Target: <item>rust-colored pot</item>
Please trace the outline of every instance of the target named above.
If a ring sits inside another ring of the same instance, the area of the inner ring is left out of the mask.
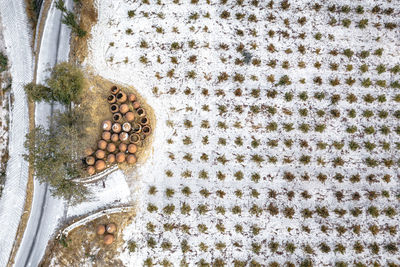
[[[111,153],[115,151],[116,149],[116,145],[113,143],[109,143],[107,146],[107,151]]]
[[[126,157],[124,153],[122,152],[121,152],[117,154],[116,157],[116,161],[119,163],[121,163],[125,161]]]
[[[108,131],[104,131],[102,134],[102,139],[108,141],[111,139],[111,133]]]
[[[146,114],[144,109],[143,108],[139,108],[136,110],[138,115],[140,116],[138,117],[144,117]]]
[[[114,113],[113,116],[113,121],[116,122],[120,122],[122,119],[122,114],[120,113]]]
[[[107,102],[110,104],[112,104],[116,103],[116,99],[115,95],[109,95],[107,98]]]
[[[127,149],[127,145],[124,143],[120,143],[119,147],[119,151],[121,152],[125,152]]]
[[[142,130],[142,126],[140,124],[136,123],[134,123],[132,127],[133,132],[136,133],[140,133]]]
[[[134,94],[130,94],[128,95],[128,99],[131,103],[132,102],[136,101],[136,95]]]
[[[119,135],[116,133],[115,133],[111,135],[111,141],[114,142],[114,143],[119,141]]]
[[[104,140],[99,140],[98,143],[98,148],[102,150],[105,150],[107,146],[107,142]]]
[[[94,165],[95,161],[95,158],[92,156],[87,156],[85,160],[87,165]]]
[[[121,104],[119,108],[120,112],[123,114],[127,113],[129,110],[129,106],[126,104]]]
[[[151,133],[151,129],[150,126],[146,125],[144,127],[143,125],[142,131],[146,136],[150,134]]]
[[[91,166],[88,166],[87,169],[87,173],[90,175],[94,175],[95,173],[95,167]]]
[[[110,111],[113,113],[117,113],[119,110],[119,106],[116,104],[112,104],[110,107]]]
[[[124,92],[120,91],[117,95],[116,93],[116,98],[118,103],[125,103],[127,100],[127,96]]]
[[[113,154],[109,154],[107,157],[107,162],[112,163],[114,163],[116,159],[115,160],[115,155]]]
[[[144,117],[140,118],[140,122],[142,125],[146,125],[150,122],[149,121],[147,117]]]
[[[131,154],[129,154],[126,159],[126,160],[128,164],[132,164],[136,163],[137,160],[135,155]]]
[[[84,152],[85,156],[89,156],[93,154],[94,152],[92,148],[86,148]]]
[[[102,160],[97,160],[95,164],[95,167],[97,171],[101,171],[105,169],[106,167],[106,165],[104,161]]]
[[[128,141],[129,138],[129,134],[125,132],[121,132],[119,135],[119,138],[121,142],[125,142]]]
[[[97,150],[95,156],[96,154],[96,158],[99,159],[103,159],[105,156],[105,151],[101,150]]]
[[[136,133],[132,134],[131,134],[129,138],[129,141],[134,144],[139,144],[141,140],[140,135]]]
[[[134,109],[136,109],[140,108],[141,105],[140,104],[138,101],[134,101],[132,104]]]
[[[114,241],[114,236],[111,234],[107,234],[106,236],[105,234],[103,241],[105,245],[111,245]]]
[[[124,124],[123,122],[122,129],[124,132],[129,132],[131,129],[132,128],[130,123],[129,122],[125,122]]]
[[[96,229],[97,236],[98,235],[102,235],[104,234],[106,229],[104,225],[98,225]]]
[[[106,131],[110,131],[112,126],[112,124],[111,120],[107,120],[103,121],[103,130]]]
[[[122,129],[121,124],[119,123],[114,123],[112,126],[112,131],[115,133],[120,133]]]
[[[106,231],[109,233],[114,233],[116,230],[116,225],[113,223],[111,223],[106,226]]]
[[[117,95],[115,94],[119,93],[120,89],[116,86],[112,86],[110,90],[110,91],[113,95]]]
[[[128,112],[124,115],[126,120],[129,122],[130,122],[134,121],[135,117],[134,113],[130,111]]]
[[[128,152],[132,154],[137,152],[137,146],[134,144],[129,144],[128,147]]]

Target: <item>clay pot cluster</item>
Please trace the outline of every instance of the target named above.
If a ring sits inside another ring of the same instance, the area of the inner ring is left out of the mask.
[[[112,114],[112,119],[103,121],[101,126],[103,131],[100,139],[97,143],[97,147],[95,150],[91,148],[86,149],[85,154],[85,162],[87,166],[87,172],[90,175],[103,171],[108,165],[126,162],[133,165],[137,160],[135,155],[138,146],[142,145],[143,140],[150,135],[151,131],[150,122],[145,111],[137,100],[135,94],[126,94],[116,86],[113,86],[110,91],[112,93],[106,98],[110,106],[110,110]]]
[[[109,245],[113,243],[115,239],[114,234],[116,230],[116,225],[113,223],[109,223],[111,224],[104,225],[102,224],[97,226],[96,230],[96,234],[102,236],[103,236],[103,241],[105,245]]]

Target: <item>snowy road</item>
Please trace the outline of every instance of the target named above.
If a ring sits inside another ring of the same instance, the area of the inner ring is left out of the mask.
[[[30,26],[26,17],[24,0],[13,0],[11,1],[0,1],[0,13],[2,20],[4,31],[3,33],[9,59],[11,64],[10,71],[13,79],[11,91],[14,97],[14,101],[11,112],[9,139],[9,150],[10,158],[8,162],[5,187],[2,198],[0,200],[0,226],[2,230],[0,233],[0,239],[2,243],[0,247],[0,266],[6,266],[10,255],[25,203],[25,194],[28,177],[28,163],[22,158],[25,151],[24,145],[25,135],[28,131],[29,121],[29,116],[26,96],[23,88],[24,84],[28,83],[32,80],[34,67],[33,57],[31,47],[31,43]]]
[[[11,113],[10,132],[10,158],[7,171],[7,178],[2,199],[0,201],[0,225],[2,229],[0,237],[3,241],[0,247],[0,266],[6,266],[12,249],[15,237],[23,210],[28,176],[28,165],[22,156],[26,152],[23,145],[25,135],[28,131],[29,119],[28,108],[23,85],[32,81],[34,70],[34,65],[29,32],[29,26],[25,13],[24,0],[15,0],[11,1],[0,1],[0,12],[3,21],[5,40],[11,64],[11,73],[13,77],[12,91],[16,100]],[[63,200],[52,197],[47,184],[39,184],[35,179],[31,213],[22,240],[14,260],[14,266],[38,266],[45,252],[49,240],[53,237],[58,226],[62,223],[63,219],[68,219],[108,207],[131,203],[131,194],[122,171],[110,170],[102,180],[89,185],[89,190],[93,192],[93,198],[72,208]],[[68,61],[70,31],[65,25],[61,24],[62,13],[55,8],[54,1],[52,1],[44,26],[37,62],[36,83],[44,83],[50,72],[50,68],[59,62]],[[48,128],[48,118],[54,110],[62,107],[45,103],[37,103],[35,113],[35,123]],[[68,9],[72,9],[73,0],[66,0],[65,3]],[[118,187],[112,186],[116,184],[120,185]]]
[[[15,259],[15,266],[38,266],[44,254],[47,244],[59,221],[63,217],[65,204],[63,200],[52,197],[47,184],[40,184],[36,179],[34,182],[34,192],[31,212],[25,232],[19,249]],[[68,61],[70,31],[65,25],[61,24],[61,12],[56,9],[53,1],[46,19],[40,46],[40,52],[38,56],[37,75],[37,83],[44,83],[49,74],[49,69],[59,62]],[[37,103],[35,113],[35,121],[36,125],[48,126],[48,117],[51,113],[51,105],[47,103]],[[67,8],[72,6],[72,1],[66,1]]]

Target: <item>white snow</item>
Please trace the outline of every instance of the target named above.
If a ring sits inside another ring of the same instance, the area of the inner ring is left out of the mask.
[[[2,18],[4,40],[6,45],[8,58],[11,65],[10,71],[13,79],[11,91],[14,97],[14,103],[11,112],[9,136],[9,153],[10,157],[7,167],[6,181],[2,197],[0,200],[0,224],[1,228],[0,237],[2,244],[0,250],[0,266],[6,266],[12,247],[22,213],[24,205],[26,185],[28,177],[28,163],[23,159],[23,155],[26,151],[24,147],[25,134],[27,133],[29,123],[27,103],[23,86],[32,80],[33,72],[33,58],[31,48],[31,38],[28,21],[25,12],[25,5],[23,0],[16,0],[14,1],[0,1],[0,14]]]
[[[115,172],[109,177],[105,177],[106,188],[102,188],[102,182],[99,181],[90,185],[89,188],[93,195],[93,199],[76,206],[70,206],[62,199],[51,196],[50,188],[45,184],[40,184],[36,179],[34,182],[34,193],[31,213],[28,222],[21,244],[16,256],[15,262],[15,266],[36,266],[41,261],[50,238],[54,237],[56,229],[62,226],[63,222],[75,216],[79,216],[113,204],[118,204],[129,203],[130,199],[129,188],[126,183],[122,172]],[[40,53],[38,57],[37,82],[44,83],[49,76],[51,67],[60,62],[68,61],[70,29],[61,23],[61,12],[55,8],[54,2],[52,2],[46,21],[43,33]],[[35,123],[47,128],[49,123],[48,119],[51,114],[51,105],[47,103],[36,103],[35,119]],[[72,1],[66,1],[67,8],[72,9]],[[60,105],[54,104],[54,109],[62,109]],[[36,231],[38,231],[37,238],[33,239]],[[111,186],[114,182],[117,186]]]
[[[372,6],[379,4],[382,10],[392,6],[396,15],[399,11],[395,4],[382,1],[367,2],[331,1],[328,5],[349,5],[353,10],[359,4],[364,6],[365,14],[327,12],[327,2],[317,14],[308,1],[290,1],[291,6],[286,12],[280,9],[280,1],[275,1],[274,9],[269,9],[264,1],[259,1],[259,7],[251,6],[247,0],[241,8],[230,1],[225,5],[215,1],[209,4],[201,0],[196,4],[181,0],[179,5],[170,0],[156,2],[96,0],[99,15],[98,23],[93,27],[90,54],[86,64],[103,77],[121,83],[134,86],[155,110],[157,124],[154,134],[153,153],[145,164],[137,166],[142,187],[139,193],[140,209],[135,222],[125,231],[125,239],[137,242],[139,248],[133,254],[124,249],[121,258],[127,266],[139,266],[149,257],[158,265],[166,258],[176,267],[184,257],[191,267],[203,259],[209,263],[220,257],[231,267],[234,259],[248,262],[253,259],[265,266],[275,260],[281,265],[287,260],[297,265],[309,256],[317,266],[332,266],[337,261],[360,261],[368,266],[377,259],[383,266],[390,261],[398,264],[400,259],[383,248],[388,242],[399,243],[398,216],[391,218],[382,214],[376,219],[367,214],[367,208],[373,204],[381,210],[390,206],[399,212],[398,195],[398,165],[368,167],[362,162],[366,157],[399,159],[396,143],[400,136],[394,132],[400,121],[392,116],[399,104],[392,99],[399,92],[389,86],[383,89],[375,85],[365,88],[361,84],[361,79],[384,80],[389,84],[400,78],[388,71],[378,75],[375,68],[382,63],[389,69],[400,63],[398,51],[399,27],[392,31],[373,27],[374,23],[396,22],[398,26],[400,19],[394,15],[375,15],[370,13]],[[261,59],[260,66],[234,63],[236,58],[242,60],[244,56],[235,50],[241,42],[255,59]],[[314,210],[319,206],[327,206],[331,217],[324,219],[315,214],[309,219],[303,218],[301,211],[307,208]],[[379,132],[369,136],[362,131],[365,127],[374,126],[377,131],[384,124],[392,130],[387,136]],[[372,54],[363,60],[356,53],[350,60],[342,53],[347,47],[358,53],[366,49]],[[363,97],[369,93],[375,97],[382,94],[386,95],[387,102],[364,103]],[[391,195],[387,198],[381,195],[371,202],[366,195],[370,191],[381,193],[384,189]],[[283,75],[288,75],[293,83],[287,86],[274,86]],[[376,241],[382,248],[378,255],[372,255],[368,246]],[[364,244],[364,251],[357,255],[352,248],[357,240]],[[366,30],[360,29],[355,25],[363,18],[370,20]],[[272,216],[267,210],[269,203],[277,206],[280,214]],[[188,215],[181,214],[180,208],[183,203],[189,204],[192,210]],[[293,254],[285,251],[286,242],[293,242],[297,248]],[[279,242],[278,254],[271,251],[268,247],[270,241]],[[381,230],[375,237],[368,229],[371,224],[377,224]],[[337,244],[344,244],[347,249],[343,255],[333,251]],[[354,93],[359,100],[351,105],[346,100],[348,93]],[[259,154],[266,160],[260,165],[252,161],[251,156]],[[310,163],[304,166],[299,160],[303,154],[312,156]],[[360,207],[364,213],[358,217],[351,216],[350,209]],[[377,146],[372,152],[363,147],[366,141],[375,142]],[[283,211],[290,206],[295,212],[292,219],[286,218]],[[181,244],[186,239],[192,249],[184,255]],[[340,156],[345,162],[343,166],[333,167],[333,160]],[[259,217],[252,214],[251,209],[255,204],[263,210]],[[236,72],[245,76],[244,83],[232,81]],[[162,209],[168,205],[175,205],[175,211],[169,216]],[[338,104],[331,104],[330,98],[334,93],[342,96]],[[296,176],[292,182],[283,179],[284,172],[291,172]],[[324,254],[318,246],[324,241],[332,250]],[[303,133],[298,128],[303,122],[310,125],[309,133]],[[228,80],[218,83],[218,77],[223,71],[230,75]],[[311,255],[305,254],[303,248],[308,243],[316,252]],[[357,124],[357,134],[346,134],[346,128]],[[313,131],[317,124],[327,124],[324,133]],[[326,98],[320,101],[314,98],[314,92],[325,92]],[[362,117],[362,112],[368,109],[374,112],[374,118]],[[277,122],[277,131],[269,131],[265,128],[271,122]],[[201,204],[211,210],[204,215],[196,211]],[[361,147],[354,151],[349,148],[349,141],[356,141]],[[341,118],[333,118],[330,112],[335,108],[341,111]],[[353,21],[349,28],[340,25],[345,17]],[[340,78],[340,86],[330,86],[329,79]],[[350,176],[359,173],[361,182],[351,183]],[[365,63],[369,65],[369,72],[363,74],[358,68]],[[351,75],[357,82],[351,87],[344,81]],[[327,174],[327,180],[323,183],[316,179],[319,173]],[[321,76],[323,83],[320,87],[312,81],[315,76]],[[353,108],[358,112],[356,118],[350,118],[346,113]],[[376,115],[382,109],[389,113],[388,118],[380,118]],[[335,208],[347,210],[347,214],[341,217],[334,212]],[[377,48],[385,48],[382,57],[372,55]],[[284,131],[284,123],[293,123],[294,131]],[[368,174],[375,174],[378,181],[373,183],[366,180]],[[232,16],[227,20],[219,18],[224,9]],[[343,183],[333,179],[336,172],[344,175]],[[335,196],[336,191],[343,191],[344,198],[340,203]],[[181,191],[187,185],[193,193],[186,197]],[[199,224],[206,224],[208,229],[204,234],[197,229]],[[361,225],[360,236],[353,232],[352,225]],[[171,241],[172,249],[162,249],[161,243]],[[344,148],[335,149],[333,141],[344,142]],[[293,101],[286,101],[283,94],[293,92]],[[343,225],[347,231],[340,236],[335,229]],[[171,50],[172,42],[178,42],[183,49]],[[309,98],[303,101],[297,96],[305,90]],[[332,16],[338,20],[337,26],[327,25]],[[306,17],[306,23],[302,28],[297,21],[302,16]],[[151,213],[147,209],[149,204],[155,205],[159,210]],[[165,189],[173,189],[175,193],[171,198],[166,196]],[[312,196],[306,200],[300,195],[305,189]],[[303,117],[298,114],[301,108],[308,109],[308,115]],[[362,197],[354,202],[351,195],[358,191]],[[251,96],[252,89],[260,89],[260,97]],[[212,194],[206,198],[199,192],[205,188]],[[249,14],[257,15],[258,22],[249,22]],[[327,142],[327,149],[318,149],[318,142]],[[220,242],[226,243],[226,248],[217,251],[216,246]],[[191,69],[197,73],[196,79],[187,78]],[[251,181],[254,173],[260,174],[260,182]],[[261,245],[259,254],[252,252],[253,245]],[[226,209],[226,214],[217,213],[215,209],[220,206]],[[157,244],[152,249],[147,243],[151,237]],[[244,13],[246,17],[240,20],[235,18],[235,13]],[[267,106],[276,107],[276,114],[268,113]],[[200,18],[196,21],[187,18],[197,12]],[[202,242],[208,246],[208,251],[201,251],[199,246]],[[150,186],[156,186],[155,196],[148,193]],[[190,63],[188,57],[197,55],[197,63]],[[272,84],[267,79],[267,75],[274,75],[276,81]],[[330,63],[338,63],[338,70],[330,70]],[[235,224],[243,226],[243,233],[235,231]],[[235,96],[234,91],[241,87],[243,96]],[[319,42],[313,36],[319,31],[323,34]],[[298,51],[299,45],[304,45],[306,51],[304,55]],[[274,68],[267,65],[274,58],[278,64]],[[243,106],[242,114],[234,110],[237,104]],[[274,98],[266,94],[275,89],[278,95]],[[270,44],[275,45],[276,53],[267,51]],[[243,145],[234,144],[238,136],[243,139]],[[385,174],[391,175],[390,183],[382,180]],[[184,145],[183,140],[190,136],[192,144]],[[224,180],[217,179],[218,171],[226,175]],[[321,231],[321,224],[330,228],[326,234]],[[396,227],[397,233],[389,233],[388,226]],[[287,70],[281,66],[286,60],[291,65]],[[287,196],[290,190],[296,194],[291,201]],[[294,140],[291,147],[283,144],[288,139]],[[387,151],[381,146],[385,141],[391,146]],[[241,207],[241,214],[233,213],[235,206]],[[142,40],[146,41],[149,48],[140,48]],[[253,233],[252,226],[260,227],[260,233]],[[141,56],[148,58],[147,65],[140,62]],[[222,43],[229,45],[228,51],[218,46]],[[217,197],[218,190],[227,193],[224,197]],[[296,67],[300,61],[304,61],[306,68]],[[276,191],[276,199],[268,196],[272,190]],[[185,119],[191,121],[192,127],[184,126]],[[313,67],[317,60],[322,64],[320,69]],[[300,177],[307,173],[310,177],[309,182]],[[128,17],[128,10],[136,12],[133,18]],[[267,36],[270,29],[275,31],[275,37]],[[321,109],[327,114],[320,117],[316,114]],[[336,56],[328,53],[334,49],[340,53]],[[346,71],[347,64],[353,64],[353,70]],[[199,178],[202,173],[208,173],[208,179]],[[179,64],[171,63],[171,57],[176,57]],[[310,227],[310,234],[303,230],[303,226]],[[175,70],[172,78],[167,76],[170,70]],[[319,156],[325,161],[325,166],[318,162]],[[254,106],[261,108],[259,113],[254,113]],[[201,126],[203,122],[208,121],[209,128]],[[284,19],[288,19],[290,26],[284,26]],[[220,163],[223,155],[229,162]],[[176,228],[165,230],[169,223]],[[302,32],[307,33],[303,40],[299,36]],[[149,223],[154,225],[154,232],[150,231]],[[267,21],[271,13],[276,19]],[[195,41],[194,47],[188,46],[191,40]],[[190,230],[186,233],[182,226],[188,226]],[[243,30],[243,36],[238,35],[237,30]],[[209,158],[200,159],[204,152]],[[251,195],[256,189],[260,196]],[[304,139],[308,146],[300,146]],[[285,38],[284,31],[291,37]],[[221,89],[225,95],[218,95]],[[290,47],[291,53],[284,52]],[[305,83],[298,82],[304,77]],[[223,224],[225,231],[219,230]]]

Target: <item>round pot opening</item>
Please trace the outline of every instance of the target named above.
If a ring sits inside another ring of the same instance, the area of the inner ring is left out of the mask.
[[[140,116],[144,115],[145,111],[144,113],[144,109],[140,108],[136,110],[138,111],[137,112],[139,116]]]
[[[114,104],[113,106],[112,104],[110,108],[112,112],[114,112],[118,111],[118,106]]]
[[[147,124],[148,123],[148,119],[146,118],[142,118],[141,121],[142,124]]]
[[[111,96],[108,96],[107,100],[110,101],[114,100],[115,98],[115,96],[113,95],[109,95]]]
[[[119,91],[117,87],[118,86],[114,86],[111,88],[111,92],[115,94]]]
[[[140,124],[134,124],[133,127],[133,132],[138,133],[140,132],[142,128]]]
[[[142,130],[144,132],[142,133],[149,134],[150,132],[150,127],[148,126],[144,126]]]
[[[122,93],[118,93],[116,97],[118,98],[116,99],[120,99],[124,96],[123,95]]]
[[[119,121],[121,119],[121,115],[119,114],[114,114],[113,117],[114,122],[115,121]]]
[[[131,136],[130,134],[129,140],[130,138],[130,142],[134,143],[138,143],[140,140],[140,136],[136,134],[132,134]]]

